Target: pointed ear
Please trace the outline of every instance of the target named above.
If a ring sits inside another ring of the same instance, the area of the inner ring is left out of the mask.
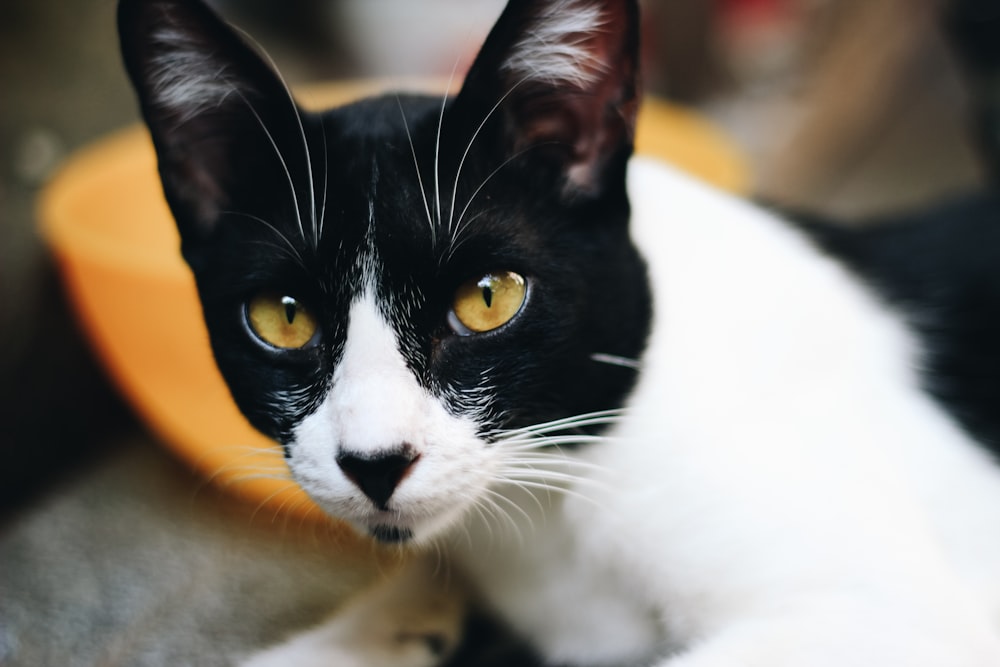
[[[640,94],[638,67],[639,18],[637,0],[510,0],[473,64],[456,104],[478,107],[483,116],[499,103],[508,150],[512,155],[529,149],[533,157],[539,152],[557,161],[565,176],[565,188],[569,194],[601,192],[610,167],[619,166],[623,177],[625,163],[631,154]]]
[[[156,148],[165,195],[180,228],[186,249],[211,231],[220,214],[266,173],[276,172],[283,180],[285,175],[275,163],[284,144],[297,139],[300,155],[302,138],[299,112],[278,76],[247,44],[200,0],[120,0],[118,22],[124,64],[135,88]]]

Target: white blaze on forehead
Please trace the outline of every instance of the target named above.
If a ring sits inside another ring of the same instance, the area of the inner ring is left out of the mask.
[[[371,457],[398,451],[403,444],[421,458],[392,495],[393,521],[413,532],[419,541],[453,523],[489,484],[495,462],[493,452],[480,441],[473,417],[452,415],[443,400],[422,386],[401,355],[397,334],[382,314],[369,288],[350,307],[346,343],[329,391],[318,409],[295,428],[289,464],[296,481],[330,513],[369,531],[387,520],[347,477],[335,462],[340,452]]]
[[[588,48],[588,37],[604,29],[607,21],[601,7],[585,0],[556,0],[548,3],[548,7],[527,33],[515,46],[512,54],[504,64],[504,69],[513,74],[516,80],[541,80],[555,85],[563,83],[582,87],[593,82],[607,66],[597,55],[597,49]]]
[[[332,388],[327,404],[334,419],[334,437],[341,447],[356,453],[374,452],[396,449],[404,443],[420,446],[418,440],[425,418],[427,400],[434,400],[419,383],[400,352],[396,334],[380,312],[374,297],[367,291],[353,303],[350,310],[347,337],[343,355],[334,374]]]

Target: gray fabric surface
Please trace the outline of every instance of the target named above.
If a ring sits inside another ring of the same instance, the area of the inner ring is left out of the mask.
[[[335,536],[324,527],[275,517],[266,510],[258,513],[223,496],[190,475],[153,444],[139,439],[18,517],[0,533],[0,666],[9,667],[228,665],[249,650],[273,642],[290,631],[317,622],[372,575],[364,554],[350,559],[340,554]]]

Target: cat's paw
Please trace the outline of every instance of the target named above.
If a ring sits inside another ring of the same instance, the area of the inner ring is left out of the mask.
[[[251,656],[240,667],[434,667],[445,662],[461,641],[465,611],[465,595],[461,585],[445,586],[437,579],[435,566],[415,559],[394,576],[354,599],[324,623],[266,651]]]

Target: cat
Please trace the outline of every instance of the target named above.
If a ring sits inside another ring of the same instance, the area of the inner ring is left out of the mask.
[[[455,96],[387,95],[316,114],[301,111],[272,67],[199,0],[120,0],[119,23],[123,56],[156,149],[163,187],[196,280],[215,357],[237,404],[254,426],[280,443],[295,481],[326,511],[376,540],[414,553],[403,570],[323,625],[246,658],[246,665],[457,665],[482,618],[519,643],[496,664],[821,667],[986,667],[1000,664],[1000,471],[994,458],[1000,438],[1000,202],[991,193],[909,223],[849,232],[814,219],[793,220],[710,188],[660,163],[631,156],[639,96],[637,0],[510,0]]]

